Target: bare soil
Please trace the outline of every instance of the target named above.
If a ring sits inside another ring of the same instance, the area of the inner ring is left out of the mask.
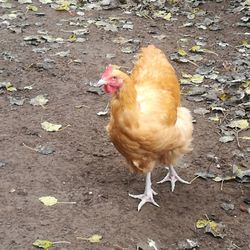
[[[36,34],[39,27],[34,24],[38,22],[43,23],[42,28],[55,36],[66,38],[69,34],[61,30],[73,30],[66,20],[73,17],[69,12],[57,12],[49,7],[35,2],[46,16],[38,16],[30,12],[26,16],[26,21],[30,24],[19,34],[10,32],[4,25],[0,26],[0,44],[1,52],[9,51],[17,60],[4,60],[2,55],[0,59],[0,81],[11,81],[18,91],[11,93],[4,90],[0,95],[0,161],[7,163],[0,167],[1,180],[0,185],[0,250],[33,249],[32,243],[38,238],[54,241],[68,241],[72,244],[55,244],[52,249],[96,250],[113,249],[146,249],[148,239],[153,239],[160,250],[177,249],[177,241],[188,239],[198,239],[201,250],[222,249],[250,249],[250,231],[249,214],[239,210],[244,198],[250,197],[249,184],[241,184],[234,181],[225,182],[221,191],[221,184],[210,180],[197,179],[190,185],[177,184],[175,191],[171,193],[169,184],[156,184],[166,173],[165,168],[157,168],[153,173],[153,187],[158,194],[156,200],[160,208],[147,204],[137,213],[138,201],[128,197],[128,193],[141,193],[144,188],[144,176],[130,174],[124,160],[114,148],[106,134],[105,128],[109,117],[100,117],[95,114],[106,107],[109,97],[105,95],[101,96],[87,92],[89,82],[97,81],[102,71],[108,63],[121,65],[128,70],[132,68],[133,54],[125,54],[121,52],[121,46],[110,41],[114,38],[120,36],[133,39],[140,39],[140,47],[153,43],[169,55],[177,50],[177,41],[187,35],[193,38],[203,36],[208,38],[210,49],[215,50],[219,55],[208,54],[207,57],[216,61],[217,68],[222,69],[223,61],[232,61],[232,47],[221,50],[215,48],[216,42],[223,40],[235,46],[245,38],[242,34],[247,29],[235,26],[241,15],[228,12],[229,0],[218,3],[211,1],[203,5],[203,9],[214,15],[218,15],[224,20],[224,29],[217,31],[206,31],[181,27],[185,17],[179,16],[177,21],[169,23],[160,19],[154,20],[141,18],[131,14],[126,14],[120,9],[85,12],[85,18],[117,16],[132,21],[135,29],[116,33],[108,32],[91,25],[87,40],[83,43],[67,42],[43,54],[33,53],[34,46],[25,44],[23,40],[25,36]],[[219,173],[228,171],[234,162],[232,151],[238,148],[236,142],[224,144],[219,142],[218,128],[215,123],[199,115],[193,115],[196,120],[194,133],[193,152],[182,159],[176,167],[180,175],[187,180],[192,180],[196,171],[210,168]],[[226,235],[223,239],[216,238],[195,227],[195,222],[205,216],[224,223]],[[48,195],[55,196],[60,201],[73,201],[77,204],[59,204],[49,207],[43,205],[37,198]],[[66,128],[58,132],[48,133],[42,129],[40,123],[44,121],[61,124]],[[49,101],[45,108],[30,105],[29,100],[39,94],[47,94]],[[55,152],[49,155],[43,155],[22,145],[34,148],[38,144],[50,146]],[[184,71],[195,71],[195,66],[191,64],[179,64],[172,62],[179,75]],[[99,244],[92,244],[76,237],[87,237],[97,233],[104,237]],[[192,110],[198,107],[206,107],[205,103],[190,103],[183,95],[183,105]],[[10,105],[8,97],[13,96],[26,99],[23,106]],[[220,208],[220,204],[229,201],[235,205],[235,209],[229,213]],[[221,169],[216,169],[216,162],[211,162],[207,156],[211,152],[218,157]],[[70,50],[70,56],[61,58],[51,55],[64,50]],[[161,41],[152,37],[151,31],[159,35],[164,34],[168,37]],[[56,60],[52,67],[46,67],[45,58]],[[105,58],[107,53],[113,53],[117,56],[112,59]],[[24,86],[33,85],[33,90],[23,90]],[[19,10],[25,11],[25,6],[16,3]],[[52,48],[47,43],[38,46]],[[74,59],[80,59],[83,63],[74,63]],[[1,9],[1,15],[5,14],[7,9]],[[243,142],[241,147],[247,147]]]

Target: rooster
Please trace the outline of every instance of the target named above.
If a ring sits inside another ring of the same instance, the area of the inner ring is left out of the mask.
[[[147,201],[155,205],[160,206],[154,201],[154,195],[158,194],[152,190],[151,173],[157,164],[168,166],[169,171],[165,178],[158,183],[170,181],[172,190],[174,191],[176,180],[190,185],[190,183],[182,179],[176,172],[173,166],[178,158],[192,150],[191,145],[193,128],[192,121],[192,117],[188,109],[180,106],[180,86],[175,71],[161,50],[150,44],[149,46],[141,49],[138,59],[130,75],[123,72],[116,66],[110,65],[106,68],[97,84],[100,88],[102,85],[105,92],[114,94],[110,103],[111,111],[110,119],[107,129],[110,138],[117,150],[124,156],[133,172],[145,173],[146,177],[145,190],[143,194],[137,195],[128,194],[133,198],[137,198],[141,200],[138,206],[138,212]]]

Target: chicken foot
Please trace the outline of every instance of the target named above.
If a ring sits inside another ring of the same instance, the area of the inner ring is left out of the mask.
[[[147,173],[146,177],[145,190],[143,194],[137,195],[129,194],[130,197],[140,199],[141,201],[138,206],[138,211],[140,211],[140,210],[145,203],[149,202],[153,204],[158,207],[160,206],[154,201],[153,195],[157,195],[157,194],[151,187],[151,172],[150,172],[148,173]]]
[[[181,183],[188,184],[192,184],[189,182],[184,180],[180,177],[179,176],[175,170],[173,166],[169,166],[171,167],[166,169],[169,169],[169,171],[165,178],[164,178],[160,181],[156,183],[160,184],[158,183],[163,183],[169,181],[171,182],[171,191],[173,192],[175,188],[175,185],[176,181],[180,181]]]

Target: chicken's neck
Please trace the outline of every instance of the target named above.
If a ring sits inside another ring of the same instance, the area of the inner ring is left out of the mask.
[[[124,83],[120,90],[115,94],[115,98],[116,98],[119,100],[120,104],[127,108],[134,108],[136,105],[136,92],[134,84],[130,77],[125,73],[117,69],[116,69],[114,73],[115,75],[116,76],[120,78],[124,81]]]

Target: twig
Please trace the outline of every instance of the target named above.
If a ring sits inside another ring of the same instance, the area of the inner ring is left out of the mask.
[[[194,182],[192,181],[194,181],[198,178],[199,178],[198,174],[197,176],[193,178],[190,182],[190,184]]]
[[[65,128],[72,126],[69,124],[64,127],[58,130],[60,131],[65,130],[63,129],[67,129]]]
[[[221,191],[223,190],[223,186],[224,180],[222,180],[221,183],[221,189],[220,187]]]
[[[241,146],[239,142],[239,133],[240,131],[235,130],[234,133],[235,131],[235,136],[237,143],[238,148],[242,149],[241,148]]]
[[[24,143],[23,142],[23,146],[33,151],[37,152],[38,151],[34,148],[30,147]]]
[[[71,244],[71,242],[67,241],[59,241],[55,242],[52,242],[52,244]]]
[[[197,67],[199,67],[199,65],[190,60],[188,60],[186,61],[196,66]]]
[[[76,204],[76,202],[57,202],[59,205],[59,203],[62,204]]]

